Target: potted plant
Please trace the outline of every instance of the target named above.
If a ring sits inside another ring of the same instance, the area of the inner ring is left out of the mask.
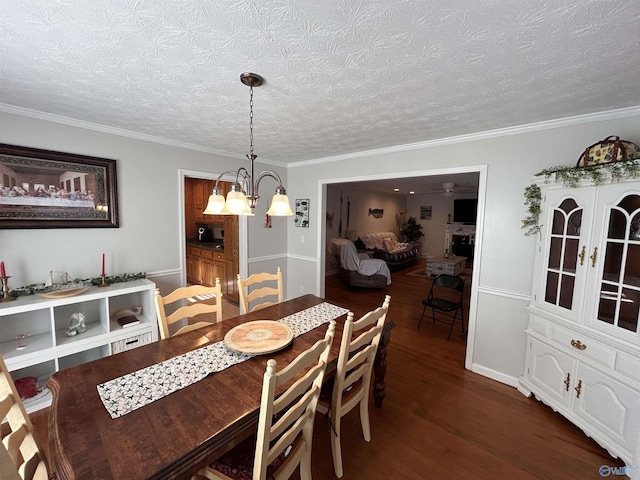
[[[418,223],[414,217],[409,217],[406,223],[403,224],[400,232],[406,242],[411,243],[415,243],[421,240],[424,235],[422,232],[423,226]]]

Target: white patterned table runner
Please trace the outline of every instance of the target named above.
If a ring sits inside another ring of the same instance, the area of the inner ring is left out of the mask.
[[[211,373],[219,372],[231,366],[245,361],[253,356],[234,352],[228,349],[222,340],[145,368],[106,382],[97,386],[98,392],[105,407],[113,419],[120,417],[201,380]],[[324,302],[286,317],[279,321],[288,325],[293,331],[295,338],[331,320],[346,314],[349,310]]]

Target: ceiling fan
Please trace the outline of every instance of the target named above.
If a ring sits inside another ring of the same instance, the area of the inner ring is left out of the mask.
[[[441,188],[430,189],[425,193],[441,193],[445,197],[451,197],[454,192],[472,192],[477,191],[471,188],[461,185],[457,185],[453,182],[443,182]]]

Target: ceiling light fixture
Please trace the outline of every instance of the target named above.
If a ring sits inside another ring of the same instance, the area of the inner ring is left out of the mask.
[[[252,215],[259,196],[259,184],[263,178],[268,177],[275,179],[278,184],[267,214],[271,216],[289,216],[293,215],[286,192],[279,175],[274,171],[270,170],[262,171],[255,177],[254,172],[254,162],[257,157],[253,152],[253,88],[262,85],[264,80],[260,75],[252,73],[244,73],[239,76],[242,83],[250,87],[250,152],[247,156],[250,162],[250,168],[249,172],[245,167],[241,167],[236,171],[226,171],[219,175],[211,194],[206,208],[203,213],[215,215]],[[236,173],[236,181],[232,183],[225,202],[222,190],[218,187],[221,177],[230,173]]]
[[[455,190],[454,189],[455,184],[452,182],[446,182],[442,184],[444,190],[443,195],[443,196],[448,198],[452,196]]]

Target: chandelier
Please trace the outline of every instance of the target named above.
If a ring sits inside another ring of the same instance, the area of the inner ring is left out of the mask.
[[[242,83],[250,87],[250,151],[247,157],[251,163],[248,171],[245,167],[241,167],[236,171],[230,170],[219,175],[209,198],[207,206],[203,213],[213,215],[253,215],[253,211],[259,198],[259,184],[264,177],[272,177],[278,184],[266,215],[275,216],[289,216],[293,215],[286,192],[279,175],[275,171],[269,170],[263,171],[254,176],[254,163],[257,156],[253,152],[253,88],[262,85],[264,79],[259,75],[252,73],[244,73],[239,76]],[[227,194],[226,201],[218,185],[221,178],[228,174],[236,174],[235,182],[231,184],[230,190]]]

